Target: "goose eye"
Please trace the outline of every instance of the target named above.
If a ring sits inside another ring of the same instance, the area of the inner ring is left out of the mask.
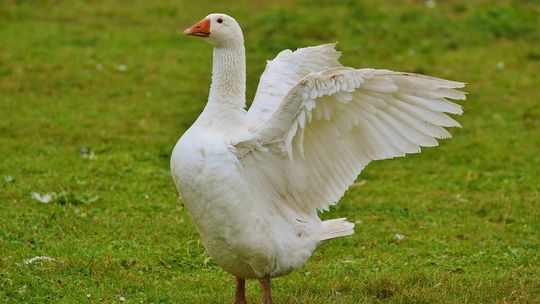
[[[217,18],[217,22],[221,24],[223,21],[220,17],[218,20]]]

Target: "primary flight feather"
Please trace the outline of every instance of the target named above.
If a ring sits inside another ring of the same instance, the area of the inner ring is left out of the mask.
[[[332,44],[283,51],[268,63],[261,77],[254,101],[249,111],[245,111],[245,52],[242,30],[234,18],[220,13],[209,15],[183,33],[201,37],[214,45],[212,79],[208,102],[201,115],[176,144],[171,159],[171,171],[176,186],[196,225],[208,253],[217,264],[237,278],[236,303],[245,303],[245,279],[259,279],[263,287],[264,303],[271,303],[270,278],[284,275],[302,266],[322,241],[352,234],[354,225],[344,219],[320,220],[316,210],[325,210],[340,199],[364,167],[371,161],[392,158],[420,152],[421,146],[437,146],[437,140],[452,137],[444,127],[460,127],[459,123],[446,114],[462,114],[462,107],[448,99],[464,100],[463,83],[415,74],[376,69],[358,69],[342,66],[338,61],[340,54]]]

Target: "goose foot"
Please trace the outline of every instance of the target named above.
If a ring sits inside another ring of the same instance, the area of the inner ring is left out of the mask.
[[[235,304],[247,304],[245,293],[245,279],[237,278],[236,279],[237,285],[236,289],[235,300]]]

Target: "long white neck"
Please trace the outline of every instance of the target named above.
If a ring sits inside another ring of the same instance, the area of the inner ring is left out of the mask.
[[[243,108],[245,105],[246,76],[245,50],[243,45],[236,45],[220,48],[214,48],[213,55],[212,83],[211,85],[208,104],[216,105],[216,104]]]
[[[245,110],[246,72],[245,51],[243,43],[237,43],[237,44],[220,47],[215,47],[213,53],[213,58],[212,81],[208,101],[203,113],[208,120],[212,120],[212,124],[220,127],[237,126],[244,123],[245,117]]]

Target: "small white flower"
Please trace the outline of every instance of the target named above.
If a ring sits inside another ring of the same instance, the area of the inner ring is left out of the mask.
[[[103,71],[103,64],[97,64],[96,67],[96,69],[101,71],[102,69]]]
[[[7,176],[5,179],[6,183],[13,183],[15,180],[16,179],[12,176]]]
[[[436,2],[435,0],[427,0],[426,2],[426,6],[431,9],[435,8],[437,3]]]
[[[145,194],[147,195],[144,195],[145,200],[146,199],[149,199],[149,195]]]
[[[42,195],[36,192],[33,192],[32,194],[32,198],[43,203],[48,203],[52,201],[54,196],[54,193],[46,193]]]
[[[119,299],[122,303],[123,302],[125,301],[125,297],[124,296],[120,296]]]
[[[91,294],[89,293],[87,293],[86,296],[89,300],[91,298]]]
[[[497,69],[502,70],[505,68],[505,63],[503,61],[499,61],[498,63],[497,61],[496,67]]]
[[[118,66],[118,70],[122,72],[128,71],[127,70],[127,66],[123,64],[122,64]]]
[[[399,241],[403,240],[405,237],[403,234],[397,233],[395,235],[394,233],[394,238]]]

